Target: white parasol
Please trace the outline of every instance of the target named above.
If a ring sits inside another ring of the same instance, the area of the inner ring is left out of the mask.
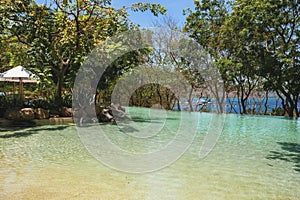
[[[19,82],[19,93],[21,99],[23,96],[23,83],[36,83],[39,79],[37,76],[30,71],[25,68],[26,67],[20,66],[18,66],[6,71],[0,75],[0,81],[6,81],[16,83],[14,82]],[[13,88],[13,92],[14,94],[14,90]]]

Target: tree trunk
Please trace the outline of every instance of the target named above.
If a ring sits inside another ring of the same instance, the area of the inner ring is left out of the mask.
[[[294,117],[294,111],[295,109],[296,117],[299,117],[299,113],[298,112],[298,116],[296,111],[297,109],[297,102],[294,101],[298,99],[296,98],[291,98],[291,94],[287,92],[282,88],[281,87],[281,91],[283,95],[284,95],[286,99],[284,101],[284,99],[280,94],[278,91],[276,91],[277,95],[281,98],[282,102],[283,108],[288,115],[290,117]]]
[[[243,114],[241,104],[241,99],[239,89],[238,90],[237,95],[238,103],[239,113],[242,114]]]
[[[241,101],[242,111],[243,109],[242,114],[247,114],[247,108],[246,104],[247,100],[246,98],[241,98]]]
[[[55,101],[56,105],[60,107],[61,105],[62,107],[62,91],[64,80],[64,75],[63,73],[59,73],[57,77],[58,78],[56,88]]]
[[[157,84],[156,87],[157,94],[159,98],[160,109],[161,107],[161,110],[163,106],[162,97],[162,96],[160,92],[160,85]]]
[[[245,96],[245,90],[243,86],[240,86],[241,90],[241,100],[240,98],[241,108],[242,108],[240,112],[242,113],[240,114],[247,114],[247,110],[246,105],[247,98],[245,98],[244,94]]]
[[[193,112],[194,111],[192,103],[192,97],[193,89],[192,87],[189,93],[188,101],[190,109],[190,112]]]
[[[268,106],[267,107],[269,97],[268,92],[267,90],[266,92],[266,98],[264,106],[265,108],[264,115],[266,115],[267,114]]]
[[[294,107],[297,119],[299,116],[298,104],[299,98],[299,94],[296,94],[294,97]]]
[[[181,108],[179,98],[177,98],[176,102],[177,101],[178,112],[179,111],[181,111]]]
[[[61,67],[60,69],[52,68],[53,69],[55,74],[57,78],[56,89],[55,98],[55,102],[58,107],[61,107],[62,105],[62,92],[64,81],[65,75],[68,68],[69,67],[70,59],[66,60],[68,61],[61,61]]]
[[[233,103],[234,103],[234,101],[232,102],[228,96],[228,101],[230,105],[230,111],[229,111],[231,114],[232,110],[237,114],[238,113],[234,107]]]

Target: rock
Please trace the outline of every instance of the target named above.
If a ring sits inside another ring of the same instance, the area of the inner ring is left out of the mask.
[[[105,106],[86,106],[88,107],[84,107],[74,110],[74,114],[73,119],[74,117],[74,122],[78,124],[90,123],[105,122],[114,122],[114,118],[111,112],[110,108],[109,108]]]
[[[110,107],[115,110],[122,111],[125,113],[125,108],[120,105],[121,104],[115,103],[117,104],[111,103],[111,106]]]
[[[33,120],[35,116],[34,111],[32,108],[24,108],[22,109],[8,109],[5,114],[5,118],[10,120],[21,121],[29,121]]]
[[[72,117],[72,108],[62,107],[63,108],[59,109],[59,116],[62,117]]]
[[[117,120],[121,120],[128,119],[128,118],[123,107],[117,106],[113,105],[115,106],[88,106],[83,108],[79,108],[75,110],[74,109],[74,114],[73,119],[74,117],[74,122],[78,124],[88,123],[107,122],[114,122]]]
[[[76,124],[89,123],[93,123],[98,122],[95,111],[95,107],[93,106],[87,106],[85,107],[79,108],[75,110],[74,109],[73,116],[74,121]]]
[[[125,108],[121,106],[118,104],[114,104],[112,103],[110,107],[109,107],[113,116],[115,120],[128,120],[131,119],[126,116]]]
[[[73,119],[69,117],[59,117],[55,118],[57,117],[51,117],[53,118],[49,118],[50,123],[51,122],[60,123],[73,123]]]
[[[53,116],[59,117],[59,113],[60,113],[58,109],[52,109],[54,108],[50,109],[50,113],[49,111],[50,115],[50,117],[55,117]]]
[[[112,113],[112,110],[108,107],[101,107],[97,106],[96,109],[97,117],[100,123],[101,122],[113,122],[115,121],[114,117]]]
[[[114,107],[110,107],[110,110],[115,120],[124,120],[129,118],[127,117],[125,111],[118,109],[117,109]]]
[[[72,117],[73,113],[73,112],[72,108],[64,107],[60,107],[62,108],[54,108],[56,109],[52,108],[50,111],[50,117]]]
[[[36,108],[35,110],[34,108],[35,118],[36,119],[48,119],[50,118],[50,114],[49,111],[41,108]]]
[[[31,108],[24,108],[22,109],[21,110],[20,115],[20,119],[23,121],[30,121],[34,119],[34,110]]]

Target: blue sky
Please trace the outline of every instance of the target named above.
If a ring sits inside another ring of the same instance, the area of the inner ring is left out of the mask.
[[[126,6],[126,7],[138,2],[143,2],[158,3],[167,8],[167,15],[170,16],[178,21],[181,26],[184,24],[186,16],[183,16],[183,9],[188,8],[194,8],[194,0],[150,0],[146,1],[136,0],[112,0],[112,3],[113,7],[120,8],[124,6]],[[152,24],[154,23],[152,22],[160,18],[154,16],[148,11],[143,13],[141,12],[130,12],[130,16],[129,18],[136,23],[140,24],[143,27],[147,27],[152,26]]]
[[[167,9],[167,15],[170,16],[178,21],[180,26],[183,26],[186,16],[183,16],[182,11],[183,13],[183,9],[188,8],[194,8],[194,3],[193,5],[194,0],[112,0],[112,6],[116,8],[120,8],[124,6],[128,7],[129,6],[135,3],[142,2],[157,3],[162,5],[166,7]],[[151,27],[154,21],[155,21],[160,18],[159,17],[155,17],[153,14],[148,11],[144,12],[130,12],[130,16],[129,18],[134,22],[141,25],[143,27]],[[48,2],[48,3],[52,0],[35,0],[39,3],[43,3]]]

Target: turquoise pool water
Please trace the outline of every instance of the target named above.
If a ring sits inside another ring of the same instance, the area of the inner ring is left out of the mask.
[[[214,148],[204,159],[199,159],[199,150],[208,129],[207,126],[214,115],[207,113],[193,113],[189,115],[190,119],[199,119],[196,135],[190,147],[176,162],[160,170],[148,173],[136,174],[121,172],[110,168],[100,162],[90,155],[79,138],[76,127],[71,124],[50,124],[46,122],[34,127],[10,127],[0,123],[0,199],[300,199],[300,121],[282,118],[254,116],[227,115],[223,131]],[[112,125],[101,125],[101,129],[105,130],[107,134],[118,146],[132,152],[141,152],[146,153],[156,148],[160,148],[167,144],[174,136],[174,131],[182,118],[180,113],[173,112],[155,111],[155,117],[146,114],[145,110],[133,109],[132,115],[135,123]],[[124,139],[124,131],[150,127],[149,130],[156,130],[158,125],[163,125],[158,134],[149,140],[142,140]]]

